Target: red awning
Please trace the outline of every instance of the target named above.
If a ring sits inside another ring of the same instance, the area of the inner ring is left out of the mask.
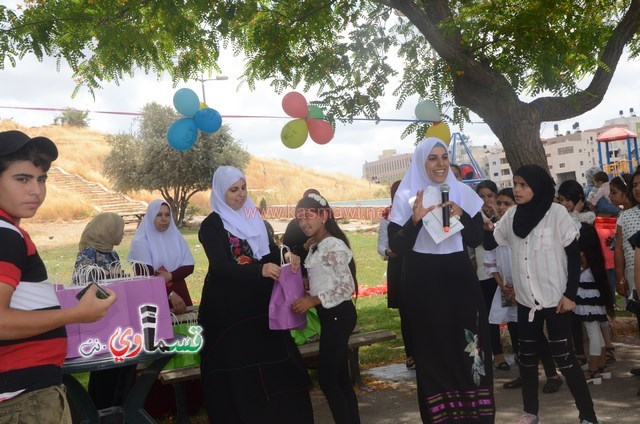
[[[637,138],[637,135],[633,132],[625,128],[621,128],[615,127],[617,128],[612,128],[603,132],[596,137],[596,142],[608,142],[621,140],[625,140],[629,138]]]

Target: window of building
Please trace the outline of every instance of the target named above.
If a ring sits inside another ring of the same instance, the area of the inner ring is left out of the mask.
[[[498,177],[500,175],[496,172],[492,175],[494,175],[494,177]]]
[[[580,166],[583,166],[583,161],[580,161]]]
[[[565,168],[565,163],[560,163],[559,166],[559,168]]]
[[[571,154],[575,151],[574,150],[573,146],[570,146],[566,147],[558,148],[558,155]]]
[[[501,171],[501,175],[505,176],[506,175],[510,175],[510,169],[502,169]]]
[[[546,153],[546,157],[551,157],[551,154],[550,153]]]
[[[506,158],[501,158],[500,161],[501,164],[507,164],[508,162]]]

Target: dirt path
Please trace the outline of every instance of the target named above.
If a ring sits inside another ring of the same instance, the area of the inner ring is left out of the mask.
[[[86,225],[90,221],[90,217],[84,220],[67,222],[31,222],[27,220],[22,221],[22,227],[27,231],[38,248],[40,249],[78,243],[81,235]]]

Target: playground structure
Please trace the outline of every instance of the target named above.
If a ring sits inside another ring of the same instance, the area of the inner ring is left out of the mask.
[[[449,146],[450,155],[452,164],[457,164],[460,168],[462,179],[463,182],[470,185],[474,185],[482,181],[487,179],[485,172],[475,159],[464,138],[461,133],[456,132],[451,135]],[[456,158],[458,142],[461,146],[468,159],[468,163],[463,162],[459,163]]]
[[[617,176],[623,173],[633,173],[637,167],[639,162],[637,138],[636,134],[628,129],[615,127],[605,131],[597,136],[599,164],[601,169],[612,177]],[[626,139],[627,153],[627,159],[611,162],[611,155],[609,147],[609,143],[615,141],[621,141]],[[605,149],[606,163],[603,163],[602,146],[604,143]],[[633,138],[633,150],[631,143]]]

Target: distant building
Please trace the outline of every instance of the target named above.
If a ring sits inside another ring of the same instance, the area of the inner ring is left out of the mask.
[[[389,184],[401,179],[410,165],[412,153],[398,154],[395,149],[383,150],[383,152],[376,161],[370,162],[366,162],[363,166],[363,178],[372,182]]]
[[[541,139],[551,174],[557,184],[573,179],[586,186],[586,170],[594,166],[599,166],[598,145],[596,139],[599,134],[611,128],[618,127],[626,128],[638,134],[640,133],[640,119],[631,108],[627,117],[623,111],[619,111],[619,117],[607,120],[602,127],[582,131],[577,121],[571,129],[562,134],[556,124],[556,137]],[[501,144],[478,146],[473,146],[469,142],[468,146],[475,159],[485,172],[488,178],[495,182],[498,188],[512,187],[513,173],[507,161],[505,153]],[[363,167],[363,177],[372,182],[389,183],[402,178],[411,160],[411,154],[397,155],[395,150],[384,150],[377,161],[366,163]],[[626,140],[609,143],[610,162],[620,162],[624,166],[628,160],[628,152]],[[467,152],[458,144],[455,161],[460,165],[468,162]],[[602,145],[602,161],[606,164],[606,148]]]

